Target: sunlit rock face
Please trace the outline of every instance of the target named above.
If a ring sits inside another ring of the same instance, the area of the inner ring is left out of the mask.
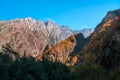
[[[25,53],[28,57],[29,55],[34,57],[42,53],[47,45],[49,45],[48,36],[45,24],[43,24],[45,23],[41,21],[37,21],[31,18],[25,18],[23,19],[17,19],[9,21],[6,22],[1,24],[0,27],[0,46],[4,46],[9,45],[12,49],[13,50],[16,52],[18,52],[20,56],[23,56]]]

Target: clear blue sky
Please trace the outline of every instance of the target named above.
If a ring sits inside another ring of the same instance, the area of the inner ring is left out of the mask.
[[[38,20],[38,19],[41,20],[45,21],[46,19],[50,19],[54,21],[60,25],[64,25],[62,24],[69,26],[70,28],[75,30],[75,29],[92,28],[96,27],[96,26],[106,14],[107,11],[116,9],[120,8],[120,0],[0,0],[0,20],[9,20],[17,18],[20,18],[31,17]]]

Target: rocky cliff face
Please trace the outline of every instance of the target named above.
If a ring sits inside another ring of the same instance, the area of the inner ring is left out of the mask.
[[[73,34],[74,34],[72,30],[68,27],[63,25],[64,26],[60,26],[61,30],[60,38],[63,40],[69,37]]]
[[[25,52],[27,54],[25,55],[30,55],[35,57],[36,56],[42,53],[47,45],[49,45],[48,36],[46,29],[46,27],[42,21],[36,21],[30,18],[26,18],[24,19],[18,19],[10,21],[7,22],[0,25],[0,47],[8,45],[16,52],[18,52],[20,56],[23,56]]]
[[[54,45],[61,41],[62,40],[66,39],[67,38],[73,34],[72,29],[71,31],[68,27],[64,26],[60,26],[55,23],[56,22],[50,21],[48,21],[44,24],[46,24],[46,27],[47,29],[50,42]]]
[[[51,21],[49,21],[44,24],[46,24],[47,32],[48,30],[48,35],[49,39],[52,44],[56,44],[59,40],[60,42],[59,36],[61,32],[60,27],[55,23]]]
[[[119,51],[120,45],[120,16],[119,12],[120,14],[120,9],[117,10],[108,12],[106,16],[103,20],[97,27],[94,32],[90,37],[89,40],[85,46],[85,49],[84,62],[88,64],[97,63],[98,63],[108,69],[115,69],[116,67],[120,67],[120,49]]]

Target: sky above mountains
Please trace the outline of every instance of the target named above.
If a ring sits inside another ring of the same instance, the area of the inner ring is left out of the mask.
[[[107,12],[108,11],[120,8],[120,0],[0,0],[0,9],[1,7],[0,16],[0,20],[9,20],[19,18],[31,17],[38,20],[42,20],[44,21],[48,20],[52,20],[59,24],[60,25],[66,25],[70,27],[71,29],[76,30],[77,30],[85,28],[95,28],[96,26],[102,19],[106,14]]]

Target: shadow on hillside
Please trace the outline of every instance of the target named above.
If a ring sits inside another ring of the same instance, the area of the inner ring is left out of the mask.
[[[78,36],[75,37],[76,41],[76,46],[74,48],[73,52],[70,53],[70,56],[73,56],[79,53],[80,53],[80,52],[82,49],[86,41],[86,37],[85,39],[84,36],[80,33],[76,35]]]

